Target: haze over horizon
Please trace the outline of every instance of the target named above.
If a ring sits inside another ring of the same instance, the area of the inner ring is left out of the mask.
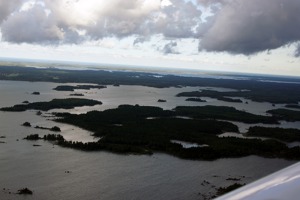
[[[204,70],[300,76],[300,13],[300,0],[294,0],[196,0],[130,0],[126,1],[118,0],[105,1],[101,0],[0,0],[0,57],[28,59],[57,60],[65,61],[116,64],[142,66],[149,66],[183,68],[187,68]]]

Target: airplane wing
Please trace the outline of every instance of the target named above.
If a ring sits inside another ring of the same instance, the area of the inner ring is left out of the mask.
[[[300,200],[300,161],[298,163],[274,173],[270,175],[256,181],[240,188],[222,196],[215,200],[286,200]]]

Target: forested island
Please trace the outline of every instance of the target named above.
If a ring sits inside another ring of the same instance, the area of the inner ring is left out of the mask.
[[[252,114],[244,111],[237,110],[237,109],[233,107],[221,106],[212,106],[209,105],[205,106],[179,106],[174,109],[175,110],[177,115],[182,116],[186,116],[199,119],[218,119],[234,121],[249,123],[259,123],[274,124],[278,124],[278,120],[274,117],[265,116]]]
[[[85,95],[81,93],[73,93],[68,96],[81,96],[81,97]]]
[[[190,101],[199,102],[207,102],[207,101],[200,98],[187,98],[186,101]]]
[[[85,106],[91,106],[100,105],[103,103],[102,102],[94,100],[75,98],[69,98],[65,99],[54,99],[48,102],[37,102],[25,104],[18,104],[11,107],[6,107],[0,108],[1,111],[20,112],[28,110],[36,110],[47,111],[53,109],[71,109],[76,107]]]
[[[209,90],[203,90],[200,92],[201,91],[189,92],[184,92],[177,94],[178,97],[206,97],[215,98],[221,101],[238,103],[242,103],[243,101],[239,99],[229,98],[228,96],[236,97],[237,96],[241,97],[245,97],[244,91],[240,92],[221,92]],[[191,99],[193,98],[189,98]]]
[[[59,127],[55,126],[51,127],[52,128],[37,126],[33,127],[37,129],[47,130],[55,132],[61,132],[61,129]]]
[[[98,89],[102,89],[106,88],[106,86],[98,85],[78,85],[74,86],[66,85],[61,85],[56,87],[52,90],[63,91],[72,91],[81,89],[82,90]]]
[[[151,154],[154,152],[164,152],[181,158],[190,159],[198,159],[211,160],[219,158],[234,157],[241,157],[251,155],[257,155],[265,157],[274,157],[290,159],[300,159],[300,147],[289,148],[282,142],[275,140],[246,139],[230,137],[220,138],[218,135],[225,132],[238,132],[237,126],[231,123],[210,119],[197,118],[189,119],[176,118],[179,114],[182,116],[182,109],[176,109],[172,111],[150,106],[138,106],[122,105],[117,108],[103,111],[93,111],[80,115],[65,113],[56,113],[57,118],[56,121],[75,125],[93,132],[95,136],[102,138],[97,142],[88,142],[90,143],[75,142],[63,140],[57,141],[57,145],[88,151],[97,151],[102,150],[120,153]],[[199,144],[199,147],[185,148],[180,144],[172,142],[174,140]]]

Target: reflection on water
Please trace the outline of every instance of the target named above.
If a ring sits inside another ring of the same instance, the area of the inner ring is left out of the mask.
[[[241,133],[246,133],[250,127],[256,126],[269,127],[274,127],[289,128],[300,129],[300,121],[291,122],[285,121],[279,121],[280,124],[264,124],[260,123],[254,124],[247,124],[242,122],[228,121],[238,126],[240,134]],[[221,120],[219,121],[223,121],[225,120]]]
[[[227,133],[223,133],[217,136],[220,137],[232,137],[241,138],[245,138],[243,139],[248,138],[239,133],[229,132],[225,132]]]
[[[207,147],[209,146],[205,144],[199,145],[201,144],[187,142],[176,140],[172,140],[169,142],[178,144],[182,145],[183,148],[187,148],[200,147]]]
[[[225,180],[229,177],[246,176],[241,182],[248,183],[295,162],[278,159],[267,159],[254,156],[234,159],[221,159],[214,161],[196,161],[184,160],[163,154],[156,153],[152,156],[120,155],[104,152],[84,152],[66,148],[62,148],[42,140],[36,141],[29,141],[21,139],[28,135],[37,133],[41,135],[53,132],[21,126],[26,120],[34,126],[37,125],[45,127],[57,126],[61,128],[61,133],[67,140],[80,141],[95,141],[99,138],[94,138],[89,132],[73,126],[54,122],[43,116],[52,111],[43,112],[42,116],[36,115],[36,111],[29,111],[16,113],[8,112],[0,112],[0,136],[6,136],[0,139],[6,143],[0,143],[0,199],[66,199],[84,199],[88,200],[97,199],[200,199],[199,193],[205,194],[216,191],[212,186],[226,186],[231,183]],[[223,102],[215,100],[206,103],[192,102],[186,102],[184,98],[174,97],[177,93],[187,91],[194,91],[201,88],[197,87],[175,88],[165,88],[161,89],[138,86],[124,86],[116,87],[110,86],[106,89],[98,90],[94,89],[87,91],[80,90],[75,92],[83,93],[85,97],[102,101],[104,105],[78,108],[66,111],[74,113],[84,113],[90,110],[103,110],[116,107],[121,104],[134,104],[158,106],[168,110],[180,105],[226,105],[235,106],[240,109],[250,110],[258,104],[262,105],[257,109],[253,108],[254,112],[258,113],[270,109],[270,105],[266,103],[256,103],[242,104]],[[49,101],[55,98],[69,98],[70,92],[62,92],[51,90],[59,84],[53,83],[41,83],[0,81],[0,88],[1,96],[0,107],[11,106],[27,100],[30,102]],[[25,197],[11,194],[2,190],[2,188],[7,188],[14,192],[23,187],[28,187],[34,191],[34,195]],[[206,186],[200,184],[205,180],[209,180],[212,185]],[[158,103],[157,99],[166,99],[167,103]],[[42,95],[30,95],[36,90]],[[281,126],[287,126],[283,121]],[[72,173],[64,173],[68,170]]]
[[[265,137],[248,136],[247,137],[242,134],[238,133],[231,132],[227,132],[219,135],[217,136],[219,137],[233,137],[237,138],[250,139],[256,139],[265,140],[270,139]]]

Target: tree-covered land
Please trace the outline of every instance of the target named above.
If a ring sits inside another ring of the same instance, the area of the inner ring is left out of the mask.
[[[208,105],[206,106],[198,106],[194,107],[190,106],[179,106],[175,108],[176,113],[180,116],[186,116],[199,119],[219,119],[226,120],[243,122],[248,123],[258,123],[275,124],[279,122],[273,117],[257,115],[253,114],[243,111],[238,110],[233,107],[221,106],[212,106]]]
[[[101,89],[106,88],[106,86],[98,85],[78,85],[74,86],[66,85],[61,85],[56,87],[52,90],[63,91],[72,91],[80,89],[83,90],[97,89]]]
[[[230,88],[238,90],[237,92],[224,92],[210,93],[210,95],[216,95],[220,97],[242,97],[260,102],[281,103],[297,104],[300,100],[300,89],[299,84],[288,83],[266,82],[260,81],[260,77],[253,77],[249,76],[247,80],[224,79],[220,79],[197,77],[189,77],[170,75],[162,75],[159,79],[155,76],[159,74],[136,72],[131,72],[115,71],[111,72],[102,70],[67,70],[51,68],[43,69],[25,67],[1,66],[0,69],[0,80],[36,81],[64,83],[88,83],[100,85],[140,85],[160,88],[167,87],[197,86]],[[290,81],[290,79],[284,78],[277,78],[275,77],[271,80]],[[11,76],[11,74],[17,74],[17,76]],[[189,96],[193,98],[198,96]],[[296,82],[300,80],[292,80]]]
[[[269,87],[270,91],[264,90],[267,88],[261,88],[259,87],[253,90],[244,90],[229,92],[222,92],[210,90],[195,91],[187,92],[183,92],[176,95],[179,97],[206,97],[215,98],[222,101],[233,102],[243,102],[239,99],[228,98],[230,97],[240,97],[258,102],[282,103],[296,103],[295,99],[295,95],[291,94],[293,93],[292,91],[288,91],[284,92],[282,88],[282,90],[275,90],[270,88]],[[294,95],[292,96],[285,96],[289,94]],[[276,87],[275,84],[274,87]]]
[[[23,139],[28,140],[37,140],[41,139],[39,136],[39,134],[32,134],[27,136]]]
[[[35,126],[36,129],[49,130],[55,132],[61,132],[61,129],[59,127],[55,126],[52,127],[52,128],[37,126]]]
[[[298,104],[289,104],[284,107],[289,108],[300,109],[300,105]]]
[[[28,122],[24,122],[22,125],[27,127],[31,127],[31,124]]]
[[[55,141],[53,142],[63,141],[65,140],[62,135],[58,134],[49,134],[45,135],[42,137],[39,136],[39,134],[31,134],[27,136],[23,139],[28,140],[43,140],[41,139],[48,141]]]
[[[300,111],[296,111],[287,109],[273,109],[275,110],[270,110],[266,112],[269,113],[273,115],[275,117],[281,120],[290,121],[300,121]]]
[[[100,141],[87,143],[67,141],[63,140],[59,141],[57,145],[89,151],[102,150],[123,153],[151,154],[156,151],[163,152],[182,158],[191,159],[202,159],[209,160],[227,157],[239,157],[251,155],[257,155],[267,157],[277,157],[291,159],[300,159],[300,147],[289,148],[283,143],[273,140],[246,139],[236,138],[221,138],[217,135],[226,132],[238,132],[238,127],[232,123],[208,119],[185,119],[173,117],[178,114],[176,110],[172,111],[164,110],[158,107],[122,105],[119,108],[107,110],[101,112],[97,111],[92,111],[85,114],[78,115],[66,113],[57,113],[58,117],[57,122],[69,123],[94,132],[95,136],[101,137]],[[180,144],[171,142],[175,140],[194,143],[201,145],[205,144],[205,147],[200,147],[185,148]]]
[[[158,102],[163,103],[168,102],[166,100],[162,99],[158,99],[157,103]]]
[[[287,129],[281,128],[275,127],[277,128],[264,127],[260,127],[256,126],[254,127],[250,127],[246,135],[249,136],[255,136],[271,138],[276,139],[287,142],[291,142],[300,141],[300,130],[298,129],[290,129],[292,128]]]
[[[181,97],[206,97],[215,98],[221,101],[230,102],[241,103],[243,102],[239,99],[236,99],[230,98],[227,96],[234,97],[238,97],[236,96],[243,97],[244,97],[244,91],[240,92],[239,91],[235,92],[221,92],[210,90],[202,90],[201,92],[199,91],[187,92],[183,92],[176,95],[176,96]]]
[[[216,197],[219,196],[220,196],[232,191],[245,185],[246,184],[243,184],[235,183],[227,187],[221,187],[217,189],[217,192]]]
[[[32,195],[33,193],[34,192],[27,188],[23,188],[19,190],[18,190],[17,194],[24,195]]]
[[[187,98],[186,101],[190,101],[199,102],[205,102],[207,101],[200,98]]]
[[[68,96],[84,96],[84,94],[80,93],[73,93]]]
[[[18,104],[11,107],[6,107],[0,108],[1,111],[21,112],[23,111],[30,110],[38,110],[47,111],[53,109],[71,109],[76,107],[87,106],[101,105],[102,103],[99,101],[86,99],[74,98],[70,98],[66,99],[54,99],[48,102],[39,102],[24,104]]]

